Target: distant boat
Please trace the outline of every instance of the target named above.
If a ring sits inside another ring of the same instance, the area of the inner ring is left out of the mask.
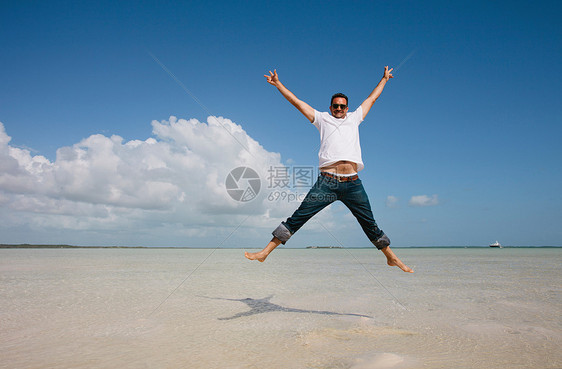
[[[489,247],[495,247],[502,248],[501,244],[496,240],[495,243],[490,244]]]

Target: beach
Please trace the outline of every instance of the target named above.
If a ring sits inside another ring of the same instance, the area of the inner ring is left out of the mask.
[[[375,249],[288,249],[280,247],[263,263],[245,260],[242,249],[0,249],[0,368],[355,368],[562,368],[562,321],[562,248],[412,248],[394,249],[397,255],[416,271],[412,275],[387,266],[383,254]]]

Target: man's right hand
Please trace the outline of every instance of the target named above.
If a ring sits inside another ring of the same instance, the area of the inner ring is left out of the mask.
[[[285,98],[294,106],[312,123],[315,118],[315,110],[306,103],[300,100],[280,82],[277,73],[275,69],[273,72],[269,71],[269,75],[264,75],[266,78],[268,83],[276,87]]]
[[[279,81],[278,75],[275,69],[273,72],[269,71],[269,74],[271,75],[264,75],[264,77],[266,77],[268,83],[277,87],[278,87]]]

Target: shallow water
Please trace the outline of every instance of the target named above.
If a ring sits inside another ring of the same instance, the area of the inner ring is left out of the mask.
[[[397,255],[416,270],[414,275],[386,266],[382,253],[369,249],[277,249],[265,263],[246,261],[242,250],[98,249],[26,249],[0,250],[0,368],[326,368],[562,368],[561,280],[562,249],[482,249],[395,249]]]

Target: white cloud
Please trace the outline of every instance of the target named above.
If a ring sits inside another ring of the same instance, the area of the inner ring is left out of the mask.
[[[224,117],[209,117],[207,122],[179,119],[173,116],[167,121],[152,121],[153,138],[125,142],[120,136],[93,135],[71,146],[58,148],[54,162],[40,155],[32,155],[30,150],[13,147],[2,123],[0,129],[0,228],[18,227],[38,233],[63,229],[76,232],[86,232],[100,244],[109,243],[119,235],[128,244],[141,241],[151,245],[157,240],[172,240],[171,235],[187,237],[199,237],[198,246],[209,237],[212,244],[228,235],[241,224],[245,227],[263,227],[268,234],[282,220],[291,214],[298,204],[285,201],[274,202],[268,201],[267,170],[270,166],[282,166],[280,154],[267,151],[238,125]],[[257,171],[262,181],[261,192],[254,201],[243,203],[234,201],[225,190],[225,180],[229,172],[239,166],[248,166]],[[174,244],[186,245],[188,240]],[[8,242],[3,236],[0,242]],[[86,244],[96,243],[89,239]]]
[[[431,196],[432,197],[426,195],[412,196],[409,201],[409,205],[412,206],[422,207],[429,206],[434,206],[439,204],[438,195],[435,194]]]
[[[387,197],[385,202],[387,207],[391,208],[395,208],[398,207],[398,203],[399,199],[396,197],[392,195],[387,196]]]

